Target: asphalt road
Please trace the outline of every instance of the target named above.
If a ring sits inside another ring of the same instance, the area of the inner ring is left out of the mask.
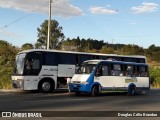
[[[125,113],[129,112],[130,111],[135,111],[137,114],[140,110],[140,112],[149,111],[153,111],[153,113],[155,113],[160,110],[160,90],[151,90],[150,92],[145,95],[142,95],[128,96],[124,93],[109,93],[101,94],[100,96],[96,97],[92,97],[88,95],[84,94],[83,94],[79,96],[75,96],[74,94],[70,95],[68,93],[64,92],[58,93],[60,92],[49,94],[34,93],[28,92],[13,92],[15,93],[9,92],[0,92],[0,111],[10,111],[14,112],[31,111],[29,112],[36,111],[51,111],[49,115],[53,115],[52,118],[56,114],[55,118],[56,117],[62,117],[66,118],[67,114],[71,115],[71,110],[73,114],[73,116],[77,117],[82,116],[78,119],[81,119],[81,117],[86,116],[85,111],[88,111],[89,117],[95,117],[97,113],[100,117],[106,117],[108,113],[109,118],[110,117],[114,117],[118,113],[122,111],[126,111]],[[64,111],[62,112],[57,112],[59,113],[52,112],[54,111]],[[82,111],[78,113],[74,111]],[[68,112],[63,112],[66,111]],[[100,112],[103,111],[102,113]]]

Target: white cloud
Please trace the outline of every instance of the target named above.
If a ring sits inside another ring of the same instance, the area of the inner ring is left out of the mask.
[[[92,14],[116,14],[118,12],[116,10],[106,9],[108,8],[102,7],[92,7],[89,9]]]
[[[155,3],[142,3],[142,5],[141,6],[133,7],[131,9],[134,14],[148,13],[153,12],[157,10],[159,5]]]
[[[0,33],[1,36],[5,36],[15,38],[19,38],[23,35],[17,33],[6,30],[1,30]]]
[[[20,10],[27,12],[35,12],[48,14],[48,2],[50,1],[46,0],[0,0],[0,8],[8,8]],[[52,14],[58,16],[64,17],[79,16],[83,15],[83,13],[81,9],[77,7],[70,4],[69,0],[53,0],[52,5]]]

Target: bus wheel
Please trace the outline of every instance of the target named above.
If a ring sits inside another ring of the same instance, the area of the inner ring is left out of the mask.
[[[91,96],[95,97],[93,96],[98,96],[99,92],[99,87],[97,86],[93,86],[91,93]]]
[[[53,92],[53,85],[50,81],[46,80],[41,82],[40,81],[39,87],[39,91],[43,93],[49,93]]]
[[[130,86],[128,90],[128,93],[126,94],[131,95],[135,95],[135,86]]]

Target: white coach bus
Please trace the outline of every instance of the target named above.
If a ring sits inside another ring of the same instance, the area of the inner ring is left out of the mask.
[[[150,89],[150,83],[148,65],[145,63],[126,62],[122,61],[101,60],[89,60],[84,62],[82,66],[78,68],[75,75],[72,78],[70,82],[69,87],[70,92],[75,92],[77,96],[78,95],[82,92],[90,93],[93,97],[97,95],[103,91],[125,91],[130,95],[134,95],[136,91],[145,91]]]
[[[17,54],[15,64],[14,72],[11,78],[12,78],[13,85],[15,88],[19,88],[22,90],[38,90],[41,92],[51,92],[56,89],[67,89],[67,78],[72,78],[72,77],[75,73],[76,68],[83,63],[83,61],[89,60],[92,59],[108,59],[110,58],[121,61],[127,61],[139,63],[146,63],[146,57],[144,56],[126,56],[111,54],[100,54],[94,53],[76,52],[66,51],[50,50],[30,49],[32,50],[23,51]]]

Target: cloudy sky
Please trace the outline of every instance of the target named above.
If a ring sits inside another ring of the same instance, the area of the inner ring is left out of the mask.
[[[160,10],[160,0],[52,0],[52,18],[58,21],[63,28],[63,32],[66,38],[75,38],[78,36],[81,38],[90,38],[99,40],[103,40],[106,42],[112,43],[131,44],[135,44],[146,48],[152,44],[160,46]],[[12,44],[16,46],[20,46],[25,43],[30,43],[34,44],[37,40],[37,28],[43,23],[45,19],[48,19],[48,0],[0,0],[0,40],[5,40]]]

